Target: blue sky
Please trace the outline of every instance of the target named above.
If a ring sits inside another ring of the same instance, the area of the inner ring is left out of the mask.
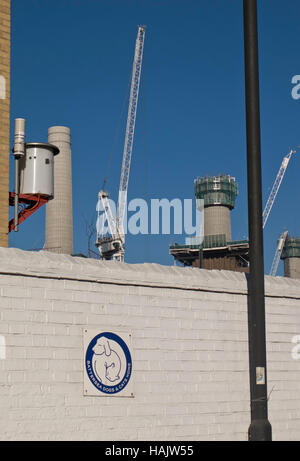
[[[27,142],[46,142],[48,126],[69,125],[72,135],[74,251],[87,253],[87,238],[84,218],[90,220],[95,213],[98,191],[102,186],[110,153],[112,158],[107,178],[107,189],[116,200],[118,191],[127,112],[126,100],[138,23],[147,25],[141,86],[129,186],[129,198],[193,198],[193,180],[199,176],[223,173],[233,175],[239,184],[239,194],[232,214],[232,239],[248,238],[244,80],[243,27],[242,0],[12,0],[11,132],[15,117],[24,117],[27,122]],[[292,76],[300,74],[299,55],[300,50],[299,33],[300,3],[296,0],[258,0],[261,109],[261,122],[263,197],[265,203],[284,155],[293,147],[300,145],[300,101],[291,98]],[[279,234],[286,229],[294,236],[300,236],[300,220],[298,210],[299,184],[298,177],[300,149],[292,158],[264,232],[265,272],[269,272]],[[126,261],[131,263],[150,262],[174,264],[168,253],[169,242],[184,243],[184,236],[161,235],[157,236],[127,236]],[[25,249],[41,248],[44,243],[46,211],[42,209],[21,225],[18,233],[10,233],[10,246]],[[11,168],[11,191],[13,187],[13,158]],[[282,262],[277,273],[282,275]]]

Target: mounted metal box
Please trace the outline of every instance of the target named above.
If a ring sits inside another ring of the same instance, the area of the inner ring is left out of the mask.
[[[20,189],[19,193],[25,195],[35,195],[39,194],[52,199],[54,196],[54,156],[59,153],[59,149],[54,145],[46,143],[25,143],[25,155],[19,160],[20,176]]]

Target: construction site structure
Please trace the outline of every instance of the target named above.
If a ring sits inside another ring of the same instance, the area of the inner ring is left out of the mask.
[[[218,175],[216,176],[208,176],[197,178],[194,182],[194,189],[196,202],[203,199],[204,209],[204,237],[201,244],[173,245],[169,246],[169,252],[174,258],[174,260],[179,262],[186,266],[193,266],[208,269],[220,269],[244,272],[249,271],[249,240],[231,241],[231,218],[230,214],[235,205],[236,198],[238,194],[238,186],[235,178],[229,175]]]
[[[227,242],[224,234],[222,235],[216,235],[211,238],[204,238],[202,245],[180,245],[178,244],[170,245],[169,252],[174,258],[174,260],[179,262],[186,266],[192,266],[212,270],[212,269],[236,271],[239,272],[249,272],[249,241],[247,240],[233,241]]]
[[[48,142],[58,147],[60,154],[54,159],[54,189],[55,197],[46,206],[46,220],[45,241],[44,250],[61,254],[73,255],[73,224],[72,201],[72,175],[71,152],[71,136],[69,127],[61,126],[53,126],[48,129]]]
[[[221,175],[217,176],[202,177],[195,180],[195,199],[204,201],[204,238],[201,245],[171,245],[168,252],[174,256],[175,261],[178,261],[185,265],[191,265],[209,269],[224,269],[247,272],[249,271],[249,241],[245,240],[232,242],[231,235],[230,212],[234,208],[238,190],[235,179],[230,176]],[[285,275],[296,277],[300,262],[293,253],[292,258],[285,256],[291,253],[291,245],[295,254],[297,245],[297,239],[293,239],[293,243],[287,243],[287,231],[282,233],[279,239],[272,265],[270,275],[276,275],[277,270],[280,259],[285,259]],[[296,151],[292,149],[284,156],[267,201],[263,211],[262,220],[262,226],[265,227],[268,220],[281,184],[292,156]]]
[[[102,189],[98,195],[98,203],[97,238],[95,244],[99,248],[100,258],[108,260],[112,259],[123,262],[124,261],[125,247],[125,242],[124,221],[126,213],[127,201],[127,194],[133,146],[136,117],[141,75],[145,34],[145,26],[139,26],[135,45],[135,49],[132,72],[130,94],[124,146],[117,208],[115,217],[112,211],[108,193]],[[107,234],[107,223],[109,232]]]
[[[280,257],[284,262],[284,276],[296,279],[300,279],[300,237],[293,237],[287,236],[283,250]]]

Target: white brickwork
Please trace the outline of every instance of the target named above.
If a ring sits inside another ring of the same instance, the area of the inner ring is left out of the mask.
[[[13,440],[246,440],[250,420],[248,352],[247,301],[246,274],[223,271],[208,271],[195,268],[166,267],[153,264],[133,265],[97,261],[43,252],[38,253],[0,247],[0,440]],[[295,354],[295,336],[300,336],[300,280],[266,277],[266,292],[268,364],[269,417],[273,430],[273,440],[300,440],[300,352]],[[85,328],[116,331],[131,331],[132,337],[134,398],[127,398],[119,396],[99,397],[83,396],[83,332]]]

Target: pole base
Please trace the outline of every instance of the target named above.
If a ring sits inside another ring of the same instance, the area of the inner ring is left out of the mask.
[[[266,419],[259,419],[255,420],[252,420],[248,430],[248,440],[251,441],[272,441],[272,428],[270,422]]]

